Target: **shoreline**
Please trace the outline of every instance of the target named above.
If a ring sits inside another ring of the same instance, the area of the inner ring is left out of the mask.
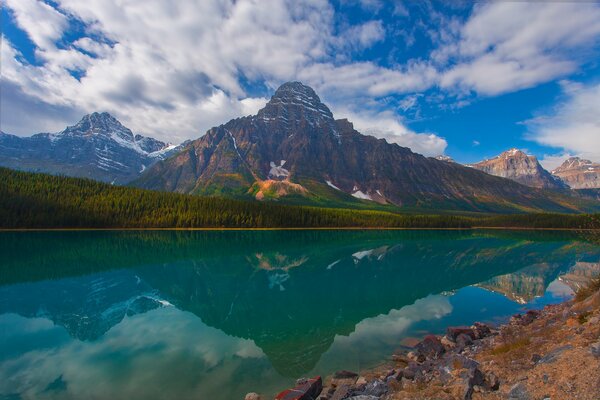
[[[510,230],[533,231],[562,231],[585,232],[600,232],[600,228],[554,228],[532,227],[506,227],[473,226],[459,228],[455,227],[442,228],[438,227],[414,227],[410,228],[404,227],[284,227],[262,228],[221,228],[217,227],[195,228],[149,228],[145,227],[139,228],[132,227],[126,228],[0,228],[0,232],[25,232],[80,231],[300,231],[315,230],[324,231],[328,230],[337,231],[352,231],[365,230],[369,231],[380,230],[400,231],[419,230],[452,231],[483,230]]]
[[[573,298],[560,303],[514,315],[509,321],[497,326],[476,322],[471,326],[448,327],[445,335],[427,335],[412,348],[398,351],[378,366],[359,373],[343,370],[326,377],[302,378],[297,381],[297,385],[278,394],[275,399],[357,400],[458,399],[472,400],[487,399],[510,399],[515,400],[576,398],[586,400],[597,400],[600,386],[600,289],[596,289],[584,299]],[[250,392],[245,400],[269,399]]]

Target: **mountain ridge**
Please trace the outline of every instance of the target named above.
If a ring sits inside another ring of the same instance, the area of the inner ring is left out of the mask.
[[[340,202],[365,201],[402,207],[444,208],[489,211],[577,210],[567,197],[558,199],[555,195],[529,188],[509,180],[498,178],[458,164],[427,158],[399,145],[359,133],[349,120],[335,120],[329,108],[322,103],[313,89],[298,82],[288,82],[280,86],[266,105],[255,115],[238,118],[208,130],[205,135],[193,141],[172,157],[155,164],[132,184],[148,189],[172,191],[183,193],[228,195],[266,200],[301,201],[315,202],[333,200]]]
[[[148,137],[136,135],[107,112],[94,112],[84,116],[74,125],[69,126],[57,133],[40,133],[27,137],[20,137],[4,133],[0,134],[0,166],[23,170],[90,178],[106,182],[122,184],[127,183],[157,161],[169,155],[177,146]]]

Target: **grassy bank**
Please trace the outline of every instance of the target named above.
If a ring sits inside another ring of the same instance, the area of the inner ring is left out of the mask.
[[[96,228],[452,228],[497,227],[577,229],[600,229],[600,214],[531,214],[483,216],[479,217],[459,215],[424,215],[396,212],[281,205],[277,204],[151,191],[127,187],[115,186],[86,179],[64,177],[16,171],[0,168],[0,228],[9,229]]]

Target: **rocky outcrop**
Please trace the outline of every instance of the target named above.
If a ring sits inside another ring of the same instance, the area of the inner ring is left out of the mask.
[[[577,157],[571,157],[565,161],[562,165],[551,172],[554,176],[558,177],[570,187],[574,189],[595,189],[600,188],[600,163],[595,162]]]
[[[223,125],[211,129],[202,137],[192,142],[176,155],[151,167],[135,184],[143,188],[190,193],[227,195],[253,197],[261,200],[284,199],[345,204],[363,201],[430,208],[485,210],[523,210],[548,209],[567,211],[565,207],[552,199],[546,194],[457,164],[424,157],[396,144],[358,133],[348,120],[335,120],[331,112],[312,89],[298,82],[290,82],[282,85],[263,109],[256,115],[232,120]]]
[[[58,133],[42,133],[27,137],[19,137],[0,132],[0,166],[22,170],[89,178],[119,184],[127,183],[138,176],[157,161],[165,158],[178,147],[151,138],[136,135],[108,113],[93,113],[83,117],[78,123]]]
[[[495,158],[468,165],[471,167],[495,176],[506,178],[530,187],[550,189],[564,189],[568,187],[559,179],[553,176],[541,166],[535,156],[528,155],[521,151],[513,148],[500,154]]]
[[[352,399],[356,400],[421,399],[521,399],[564,398],[597,399],[600,380],[600,292],[596,290],[583,300],[548,306],[541,310],[530,310],[522,314],[516,314],[505,324],[497,328],[481,323],[460,327],[449,327],[443,337],[428,335],[410,351],[394,354],[391,362],[361,375],[347,371],[341,371],[328,378],[324,388],[316,399],[325,400]]]

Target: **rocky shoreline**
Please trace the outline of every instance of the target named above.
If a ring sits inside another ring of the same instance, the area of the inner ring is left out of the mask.
[[[479,322],[467,327],[449,327],[443,336],[428,335],[410,350],[394,354],[389,363],[360,375],[351,371],[339,371],[324,380],[320,377],[298,379],[296,386],[277,394],[275,400],[343,400],[440,399],[511,399],[515,400],[554,399],[600,400],[600,290],[585,299],[547,306],[542,310],[532,310],[513,316],[509,322],[496,328]],[[264,399],[257,394],[249,393],[245,400]]]

